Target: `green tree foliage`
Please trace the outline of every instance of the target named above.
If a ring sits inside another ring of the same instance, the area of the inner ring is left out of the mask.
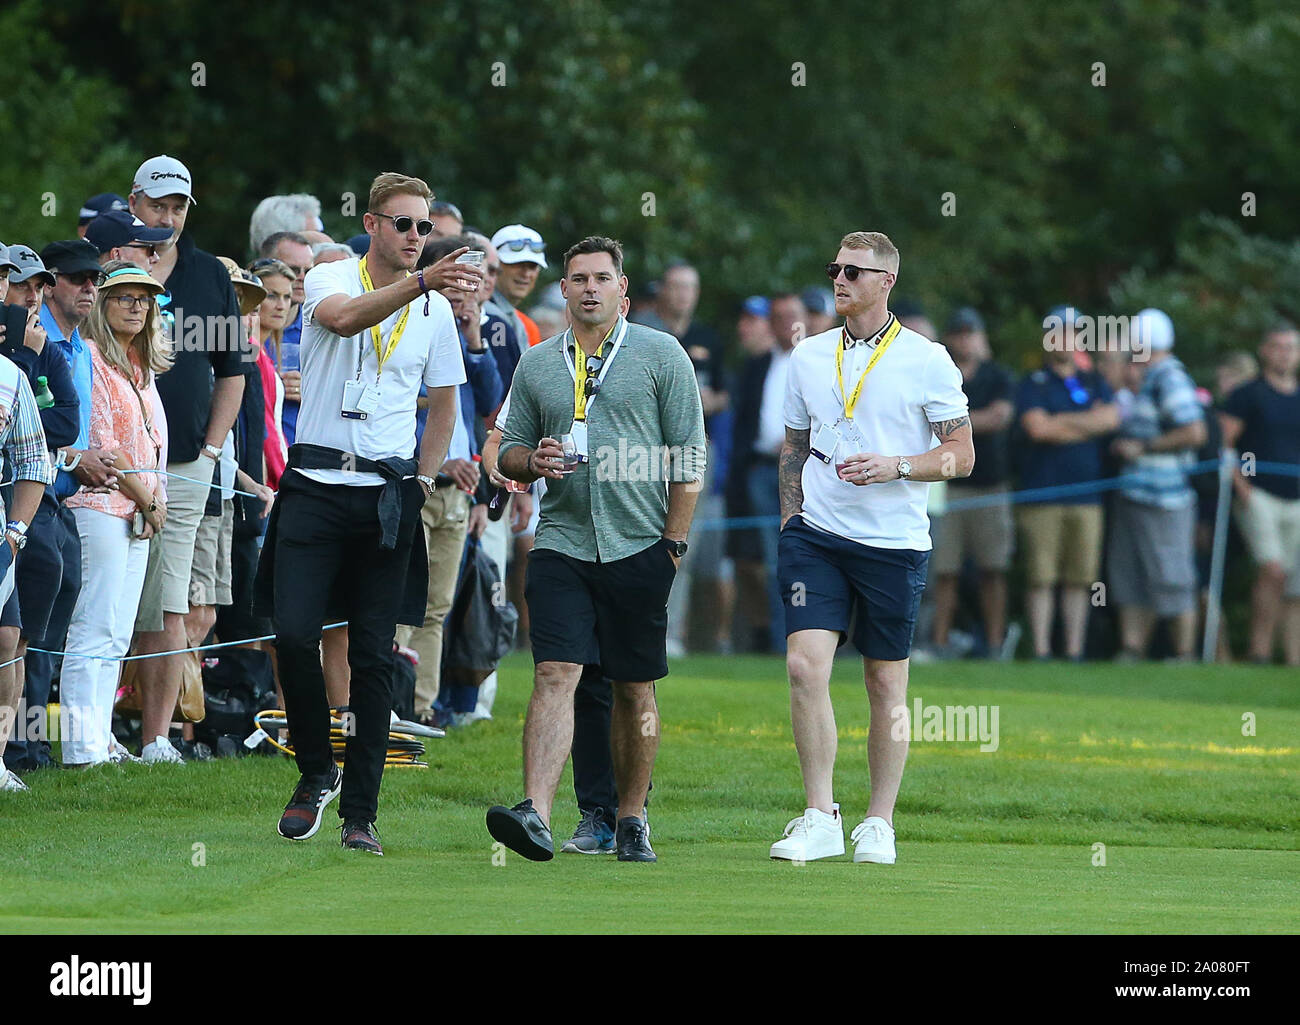
[[[1294,272],[1271,265],[1300,232],[1293,177],[1300,160],[1300,14],[1289,0],[1113,0],[1109,3],[965,0],[882,9],[822,0],[707,5],[658,0],[620,6],[589,0],[529,4],[457,0],[437,4],[263,4],[250,14],[222,5],[17,1],[0,16],[11,59],[1,65],[0,236],[40,243],[71,232],[75,206],[94,191],[123,191],[142,157],[168,151],[192,166],[199,204],[190,226],[204,247],[244,258],[250,210],[266,194],[304,190],[321,197],[327,230],[341,238],[358,232],[368,182],[381,169],[420,174],[487,232],[516,219],[540,228],[555,254],[587,232],[611,233],[625,241],[635,287],[680,256],[703,267],[706,314],[725,325],[742,295],[813,285],[845,230],[886,229],[904,254],[898,294],[922,299],[937,321],[958,302],[985,310],[1000,354],[1024,367],[1038,358],[1041,314],[1061,301],[1098,313],[1129,313],[1126,304],[1164,301],[1199,358],[1237,341],[1239,318],[1285,301],[1268,290],[1294,284]],[[1199,246],[1214,242],[1214,275],[1194,282]],[[41,218],[40,196],[58,196],[59,217]],[[1243,193],[1255,196],[1254,216],[1243,215]],[[356,197],[356,216],[344,216],[347,195]],[[1236,265],[1255,275],[1234,285]]]

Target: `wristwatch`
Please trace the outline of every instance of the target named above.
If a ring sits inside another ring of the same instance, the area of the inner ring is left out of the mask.
[[[683,558],[687,552],[689,544],[685,541],[676,541],[666,537],[662,539],[670,552],[677,558]]]
[[[28,540],[27,535],[28,524],[20,520],[14,520],[7,523],[5,529],[5,536],[13,538],[15,549],[20,551],[25,548]]]
[[[201,453],[216,461],[220,462],[222,455],[222,450],[214,445],[208,444],[204,444],[202,448]]]
[[[899,457],[898,470],[899,478],[905,480],[909,479],[912,472],[912,468],[910,463],[906,457]]]
[[[416,479],[424,487],[427,496],[432,496],[436,488],[436,484],[435,479],[427,475],[417,475]]]

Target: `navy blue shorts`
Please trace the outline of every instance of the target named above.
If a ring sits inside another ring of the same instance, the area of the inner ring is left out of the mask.
[[[779,539],[778,572],[785,611],[787,636],[803,629],[838,630],[842,645],[851,627],[854,645],[863,656],[877,660],[896,661],[909,657],[920,600],[924,590],[930,553],[904,549],[888,549],[866,546],[805,524],[802,514],[789,519]]]

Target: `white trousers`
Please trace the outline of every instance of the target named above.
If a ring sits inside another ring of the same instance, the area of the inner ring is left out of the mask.
[[[130,521],[95,510],[79,507],[74,509],[82,556],[82,584],[67,635],[66,651],[114,659],[128,653],[148,561],[149,542],[130,537]],[[96,763],[108,761],[112,713],[122,663],[67,655],[64,659],[60,688],[60,734],[62,741],[62,759],[65,764]]]

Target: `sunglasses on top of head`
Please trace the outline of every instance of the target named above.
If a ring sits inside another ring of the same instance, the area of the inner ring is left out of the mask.
[[[417,221],[406,215],[399,215],[395,216],[377,212],[369,211],[375,216],[391,220],[396,231],[405,235],[414,225],[419,236],[426,237],[435,229],[432,221],[426,218],[422,218]]]
[[[833,281],[837,279],[842,271],[846,279],[850,282],[855,282],[860,275],[868,272],[885,274],[892,273],[886,269],[865,267],[849,264],[840,264],[832,262],[827,264],[825,269],[828,277]]]

